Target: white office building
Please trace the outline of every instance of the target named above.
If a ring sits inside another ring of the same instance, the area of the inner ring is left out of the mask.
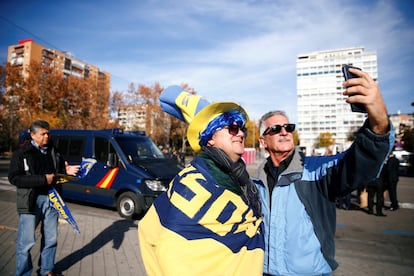
[[[374,80],[377,80],[378,73],[376,53],[370,52],[365,52],[363,47],[340,49],[302,54],[297,57],[297,99],[298,120],[297,129],[299,133],[300,146],[306,149],[306,154],[309,155],[318,152],[323,155],[327,149],[317,149],[318,138],[321,133],[330,133],[335,141],[335,145],[329,149],[334,153],[345,150],[349,144],[348,137],[362,125],[367,114],[352,112],[350,106],[345,102],[345,98],[342,94],[344,90],[342,84],[344,80],[341,68],[343,64],[350,64],[360,68],[364,71],[369,73]]]

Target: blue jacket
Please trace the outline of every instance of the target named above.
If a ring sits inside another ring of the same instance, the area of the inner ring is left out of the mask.
[[[288,166],[280,175],[272,193],[272,200],[267,186],[266,163],[271,163],[270,159],[264,161],[259,167],[256,176],[260,181],[255,181],[262,200],[262,210],[264,221],[265,251],[264,272],[273,275],[314,275],[328,273],[336,269],[338,265],[334,258],[334,239],[336,224],[336,211],[335,198],[345,195],[362,186],[379,175],[383,162],[392,148],[394,141],[394,129],[384,135],[377,135],[368,129],[367,122],[360,129],[354,142],[348,150],[340,154],[329,156],[303,156],[297,147]]]

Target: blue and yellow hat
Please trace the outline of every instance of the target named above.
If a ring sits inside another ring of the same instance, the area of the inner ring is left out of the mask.
[[[182,121],[189,123],[187,131],[187,138],[191,147],[197,154],[201,149],[199,142],[200,140],[200,133],[205,130],[209,122],[221,114],[231,111],[239,111],[243,113],[248,121],[247,112],[239,105],[233,102],[221,102],[211,103],[199,96],[186,91],[181,86],[168,86],[161,94],[159,98],[161,107],[163,111],[177,118]]]

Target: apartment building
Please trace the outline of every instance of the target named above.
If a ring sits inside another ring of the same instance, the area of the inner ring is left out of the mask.
[[[322,133],[331,133],[335,143],[329,150],[334,153],[345,150],[349,144],[348,138],[350,134],[359,128],[363,123],[367,114],[352,112],[350,106],[345,102],[345,98],[342,94],[344,90],[342,84],[344,80],[341,68],[343,64],[350,64],[360,68],[364,71],[369,73],[374,80],[378,79],[377,56],[375,52],[366,52],[363,47],[355,47],[353,48],[348,48],[315,52],[298,55],[296,64],[297,68],[297,97],[298,125],[297,129],[299,133],[300,145],[305,150],[307,155],[312,154],[317,148],[317,144],[318,136]]]
[[[12,45],[8,47],[8,61],[11,65],[18,66],[22,66],[24,75],[28,73],[26,70],[32,61],[34,61],[46,66],[56,69],[62,72],[64,76],[71,76],[83,79],[88,79],[92,81],[95,81],[98,88],[102,93],[101,95],[109,99],[110,83],[110,74],[101,70],[97,67],[73,57],[70,53],[48,48],[33,41],[33,39],[25,39],[23,40],[19,40],[17,45]]]
[[[118,112],[118,116],[119,124],[124,127],[125,131],[140,130],[145,130],[147,121],[147,105],[141,104],[131,104],[129,105],[124,105],[119,108]]]
[[[103,89],[107,89],[109,91],[111,77],[109,73],[101,70],[97,67],[75,58],[69,52],[62,52],[52,49],[46,47],[33,41],[33,39],[22,39],[24,40],[19,40],[17,45],[12,45],[8,47],[8,57],[7,61],[12,65],[21,65],[25,70],[32,60],[60,71],[66,76],[73,76],[79,78],[87,78],[94,79],[101,85]]]
[[[171,116],[165,113],[160,110],[155,110],[147,104],[126,104],[119,107],[118,112],[118,116],[119,124],[123,127],[125,131],[137,131],[135,130],[145,131],[148,136],[152,137],[154,141],[163,147],[170,146]]]

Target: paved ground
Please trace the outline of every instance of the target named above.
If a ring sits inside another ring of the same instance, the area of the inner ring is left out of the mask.
[[[63,221],[59,226],[59,237],[57,254],[56,259],[56,269],[65,273],[63,274],[69,276],[90,275],[146,275],[138,251],[137,228],[137,222],[120,218],[118,220],[90,215],[91,214],[84,215],[74,214],[77,222],[81,230],[81,234],[76,234],[71,226]],[[0,201],[0,275],[4,276],[9,275],[14,275],[15,265],[15,244],[17,233],[17,219],[15,203],[11,202]],[[39,241],[32,250],[34,263],[38,259],[39,253]]]
[[[338,210],[337,215],[336,252],[336,258],[340,265],[334,274],[335,276],[346,275],[414,275],[414,178],[401,177],[398,187],[398,191],[402,208],[395,212],[385,211],[388,217],[378,217],[370,215],[360,210]],[[69,224],[63,223],[59,224],[59,241],[56,259],[56,268],[62,271],[66,276],[113,275],[146,275],[139,255],[137,235],[137,221],[126,220],[115,217],[104,217],[90,213],[74,214],[82,233],[77,235]],[[14,275],[15,257],[15,244],[17,229],[17,216],[15,207],[13,187],[3,178],[0,182],[0,192],[6,200],[0,200],[0,276]],[[32,251],[34,260],[37,260],[39,252],[39,242]]]

